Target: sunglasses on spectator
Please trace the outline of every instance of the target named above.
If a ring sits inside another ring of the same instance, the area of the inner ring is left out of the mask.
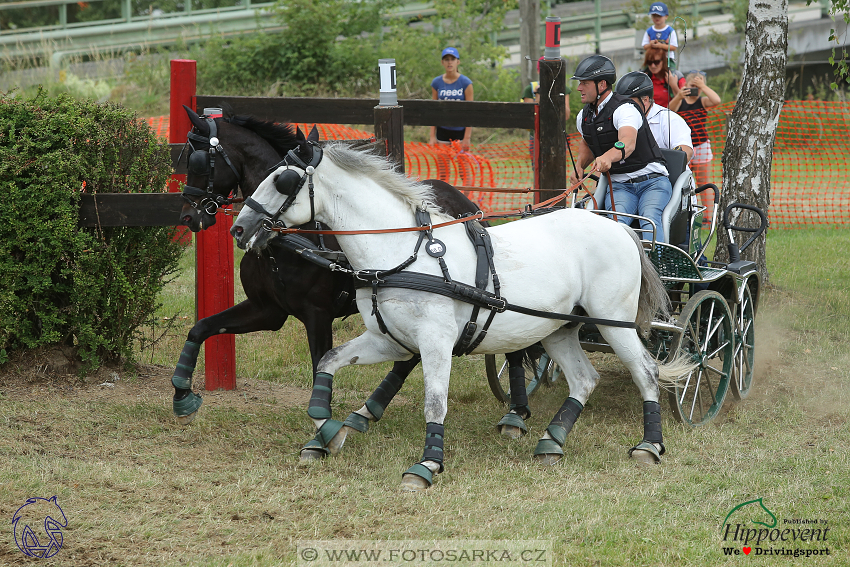
[[[662,60],[652,60],[648,61],[649,66],[650,65],[654,65],[661,64],[662,62]]]
[[[685,73],[685,75],[699,74],[705,77],[706,75],[707,77],[706,72],[698,70],[690,70]]]

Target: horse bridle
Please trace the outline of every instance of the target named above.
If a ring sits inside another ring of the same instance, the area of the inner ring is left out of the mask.
[[[315,215],[313,175],[323,156],[323,150],[315,142],[309,141],[298,150],[310,149],[309,161],[302,160],[295,150],[289,150],[283,160],[267,170],[267,174],[282,166],[287,166],[274,181],[276,190],[287,198],[276,213],[271,213],[250,196],[243,203],[253,210],[266,216],[262,223],[263,229],[269,232],[277,228],[286,228],[285,224],[277,219],[292,205],[304,184],[308,183],[311,214],[310,220],[312,224]],[[289,166],[297,166],[305,172],[300,174]]]
[[[214,118],[203,115],[199,117],[206,121],[209,127],[209,133],[207,137],[195,132],[198,128],[194,128],[187,135],[187,144],[190,149],[187,160],[187,166],[189,173],[200,176],[207,175],[207,185],[205,189],[186,184],[183,189],[183,198],[198,211],[214,216],[220,207],[235,202],[230,198],[235,190],[226,195],[217,195],[213,191],[215,173],[216,153],[220,154],[237,178],[237,185],[242,181],[241,176],[234,166],[217,138],[217,128]],[[200,146],[195,147],[193,141]]]

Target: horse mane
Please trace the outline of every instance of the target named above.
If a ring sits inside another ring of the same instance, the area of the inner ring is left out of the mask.
[[[421,210],[444,217],[448,217],[447,213],[436,204],[436,199],[431,187],[422,183],[411,179],[395,171],[392,163],[384,156],[376,155],[373,148],[367,147],[352,147],[350,143],[342,142],[330,142],[323,146],[324,156],[329,159],[336,165],[347,172],[368,177],[384,188],[396,194],[411,207],[412,211]]]
[[[252,131],[265,140],[281,155],[285,155],[288,151],[298,147],[295,130],[291,124],[287,123],[278,123],[261,120],[252,116],[244,115],[233,115],[232,108],[225,104],[221,104],[226,117],[225,120],[232,124],[243,127]]]

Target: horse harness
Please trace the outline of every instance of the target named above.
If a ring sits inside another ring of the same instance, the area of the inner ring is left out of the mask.
[[[274,181],[276,190],[287,198],[275,214],[270,212],[250,196],[243,203],[253,210],[267,216],[263,221],[263,230],[270,231],[276,227],[286,228],[282,221],[277,220],[293,203],[304,184],[308,184],[311,213],[310,222],[314,221],[315,216],[313,175],[323,156],[323,149],[313,142],[307,142],[301,149],[310,149],[310,155],[309,160],[305,161],[300,158],[295,150],[289,150],[283,160],[266,171],[270,173],[280,167],[286,167]],[[304,175],[300,174],[289,166],[297,166],[304,170]]]
[[[187,161],[188,171],[193,174],[201,176],[207,176],[207,184],[206,189],[185,184],[182,193],[183,198],[199,211],[203,211],[210,215],[215,215],[218,209],[223,206],[232,203],[231,194],[226,195],[216,195],[213,190],[215,173],[216,157],[217,152],[233,172],[237,180],[237,186],[242,181],[241,176],[233,165],[217,136],[217,127],[214,119],[206,116],[202,116],[209,126],[209,135],[205,136],[197,133],[195,128],[187,134],[187,144],[190,149]],[[191,197],[200,197],[199,201],[194,201]],[[185,144],[178,161],[186,147]],[[193,141],[200,146],[195,147]]]
[[[472,353],[483,340],[496,314],[508,310],[533,316],[582,323],[593,323],[606,326],[638,329],[637,323],[542,311],[511,304],[500,296],[500,285],[493,261],[493,250],[489,234],[474,217],[463,223],[476,252],[477,259],[475,287],[452,280],[443,257],[446,251],[445,244],[433,236],[430,214],[422,210],[416,210],[416,221],[421,229],[412,255],[399,265],[388,270],[354,270],[339,256],[329,259],[307,239],[287,240],[291,235],[278,238],[284,246],[308,260],[333,271],[349,273],[354,277],[355,287],[372,287],[372,315],[376,317],[380,330],[411,353],[417,354],[391,334],[378,310],[377,293],[380,287],[391,287],[430,292],[472,304],[473,311],[453,349],[454,356]],[[313,175],[324,154],[316,143],[309,142],[302,147],[311,149],[309,161],[302,160],[294,150],[290,150],[282,161],[268,171],[287,166],[275,181],[275,189],[288,198],[274,214],[250,197],[245,200],[245,205],[266,217],[263,221],[263,229],[268,231],[286,227],[278,219],[292,204],[303,186],[308,183],[311,211],[310,223],[314,221],[314,194]],[[417,260],[420,248],[427,238],[426,253],[438,261],[443,276],[404,271]],[[478,329],[477,318],[482,307],[492,310],[477,336]],[[486,291],[488,274],[492,274],[494,292]],[[303,176],[288,166],[296,166],[304,170]]]

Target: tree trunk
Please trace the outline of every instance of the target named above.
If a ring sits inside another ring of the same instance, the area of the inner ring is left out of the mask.
[[[722,212],[729,203],[738,202],[757,206],[767,214],[770,200],[771,167],[775,135],[783,103],[786,73],[788,20],[787,14],[788,0],[750,0],[746,29],[744,69],[738,99],[729,122],[728,135],[722,160],[723,166],[722,193],[718,220],[722,224]],[[768,283],[766,260],[766,233],[752,244],[742,257],[758,264],[764,283]],[[715,260],[728,261],[728,236],[720,223]],[[739,209],[730,216],[731,225],[757,227],[759,220]],[[735,233],[735,241],[741,246],[749,237],[749,233]]]
[[[532,81],[537,80],[537,70],[536,63],[540,55],[540,0],[519,0],[520,18],[520,60],[521,78],[523,89]]]

